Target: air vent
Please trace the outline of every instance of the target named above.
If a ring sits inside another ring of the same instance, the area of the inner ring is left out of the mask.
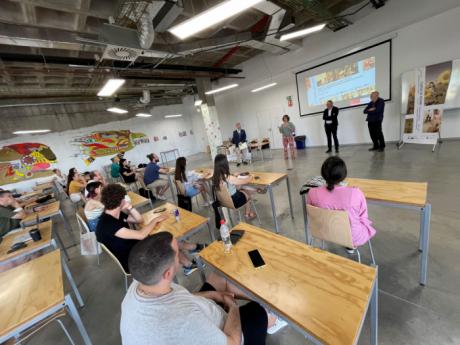
[[[116,46],[108,45],[105,50],[103,55],[103,59],[106,59],[122,61],[135,61],[140,54],[141,56],[142,50],[139,50],[131,48]]]

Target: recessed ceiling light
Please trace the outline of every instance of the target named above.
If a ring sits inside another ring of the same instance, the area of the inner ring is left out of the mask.
[[[125,79],[109,79],[97,95],[101,97],[107,97],[112,95],[125,83]]]
[[[315,32],[322,30],[326,25],[327,24],[321,24],[316,26],[296,31],[286,34],[282,35],[280,38],[281,41],[288,40],[308,35]]]
[[[217,93],[230,89],[237,87],[238,87],[238,84],[230,84],[232,85],[227,85],[227,86],[212,90],[205,92],[206,95],[209,95]]]
[[[196,106],[200,106],[203,102],[203,100],[199,99],[195,101],[194,105]]]
[[[170,32],[182,40],[191,36],[231,17],[246,10],[247,9],[265,0],[229,0],[221,3],[169,29]]]
[[[135,115],[138,117],[149,117],[153,116],[151,114],[143,113],[139,113]]]
[[[173,115],[166,115],[163,117],[168,118],[175,118],[182,117],[182,114],[175,114]]]
[[[124,114],[128,113],[128,111],[120,108],[114,107],[110,107],[112,108],[108,108],[107,111],[119,114]]]
[[[275,82],[273,83],[271,83],[261,87],[251,90],[252,93],[255,93],[260,91],[277,85],[277,83]]]
[[[52,131],[49,129],[43,129],[41,130],[22,130],[13,132],[13,134],[18,134],[16,135],[25,134],[31,134],[46,133]]]

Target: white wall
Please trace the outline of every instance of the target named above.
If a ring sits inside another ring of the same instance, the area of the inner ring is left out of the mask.
[[[364,47],[393,36],[392,101],[386,104],[384,130],[386,141],[397,141],[400,136],[400,78],[402,73],[417,67],[439,62],[460,58],[460,26],[458,22],[460,15],[459,0],[434,1],[430,0],[389,0],[385,6],[378,10],[369,10],[367,15],[353,19],[354,24],[335,33],[326,30],[305,38],[302,49],[280,56],[266,54],[258,56],[237,67],[243,69],[246,79],[240,82],[240,87],[215,96],[222,130],[225,138],[230,136],[235,122],[241,121],[250,138],[270,135],[274,141],[274,147],[281,147],[280,138],[276,127],[281,121],[281,115],[287,112],[297,127],[297,134],[307,134],[309,146],[327,145],[321,116],[311,116],[300,118],[297,101],[297,92],[295,84],[295,72],[345,54],[353,48]],[[339,119],[339,141],[343,144],[352,144],[370,142],[362,107],[340,111]],[[460,137],[460,108],[446,112],[443,120],[442,137]],[[266,84],[272,80],[278,82],[277,86],[252,95],[250,89]],[[287,107],[286,96],[293,96],[294,107]]]
[[[49,146],[57,156],[58,162],[53,167],[59,168],[66,174],[70,168],[75,167],[80,171],[102,170],[103,166],[109,164],[111,156],[97,158],[93,163],[87,166],[79,154],[79,147],[72,142],[73,138],[89,134],[94,131],[105,130],[120,130],[125,129],[134,132],[141,132],[147,135],[150,140],[150,144],[141,144],[126,152],[125,157],[134,163],[145,163],[147,154],[153,152],[158,154],[162,151],[178,148],[181,155],[187,156],[204,151],[205,147],[203,141],[205,137],[203,120],[200,113],[198,113],[193,105],[193,98],[184,98],[184,104],[155,107],[152,112],[154,116],[150,118],[139,118],[135,117],[128,120],[111,122],[81,129],[41,135],[18,136],[15,138],[0,142],[0,147],[12,144],[26,142],[38,142]],[[20,191],[28,190],[43,178],[30,180],[2,186],[3,189],[11,189],[15,188]],[[165,119],[163,116],[167,114],[177,114],[179,113],[184,115],[180,118]],[[179,138],[179,131],[187,131],[187,136]],[[154,136],[158,136],[161,140],[157,142],[152,141]],[[168,140],[163,140],[162,136],[167,136]],[[194,134],[190,136],[190,130],[193,130]]]

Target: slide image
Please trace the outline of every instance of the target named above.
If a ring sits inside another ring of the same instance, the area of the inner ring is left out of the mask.
[[[439,132],[439,128],[440,128],[443,110],[441,109],[432,109],[428,110],[425,110],[423,125],[423,133],[435,133]]]
[[[446,96],[452,72],[452,62],[450,61],[433,65],[427,66],[425,72],[425,104],[426,106],[430,105],[445,104]]]

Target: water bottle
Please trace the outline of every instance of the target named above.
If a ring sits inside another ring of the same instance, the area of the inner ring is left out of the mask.
[[[178,222],[180,221],[180,215],[179,210],[177,207],[174,211],[174,215],[177,223]]]
[[[221,223],[220,229],[220,233],[222,241],[224,245],[224,253],[229,253],[231,252],[232,244],[230,236],[230,231],[228,227],[225,223],[225,220],[221,220],[220,225]]]

